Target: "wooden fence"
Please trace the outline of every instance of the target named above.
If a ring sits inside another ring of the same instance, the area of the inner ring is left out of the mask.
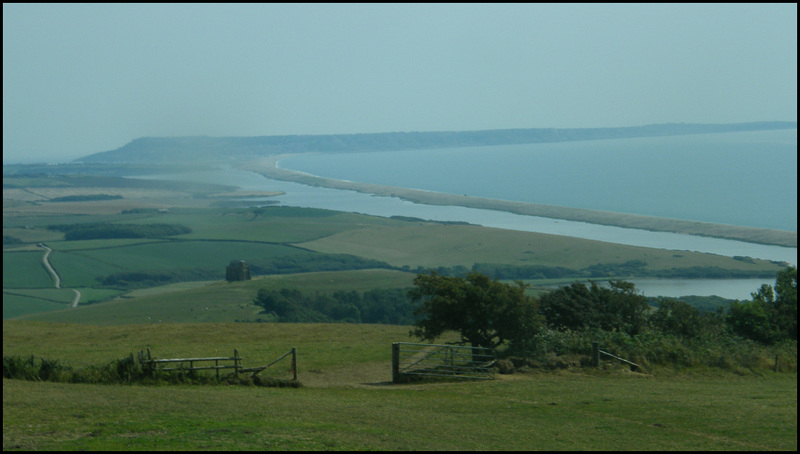
[[[460,378],[483,379],[493,379],[495,375],[489,370],[495,364],[495,357],[490,349],[449,345],[402,343],[392,343],[392,374],[394,383],[407,381],[409,376],[455,377]]]
[[[291,372],[293,376],[293,380],[297,381],[297,364],[296,347],[292,349],[266,366],[244,368],[242,364],[242,358],[235,348],[232,357],[209,357],[187,358],[153,359],[149,347],[146,351],[140,351],[138,354],[138,359],[140,363],[145,370],[157,371],[179,371],[192,373],[203,370],[214,370],[218,381],[220,377],[220,370],[233,369],[234,375],[238,377],[239,373],[250,373],[253,377],[262,371],[291,355]],[[208,365],[212,361],[215,365]]]

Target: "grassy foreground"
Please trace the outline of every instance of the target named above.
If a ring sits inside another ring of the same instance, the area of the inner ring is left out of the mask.
[[[495,381],[390,385],[390,342],[408,340],[408,327],[334,324],[182,324],[101,326],[5,321],[3,328],[3,354],[38,354],[76,365],[102,363],[147,346],[160,356],[208,356],[238,347],[246,365],[270,359],[292,346],[297,346],[300,389],[229,386],[147,386],[70,384],[3,380],[3,450],[72,449],[305,450],[457,450],[794,450],[797,446],[797,374],[736,375],[732,374],[644,375],[613,369],[596,371],[591,369],[499,376]]]

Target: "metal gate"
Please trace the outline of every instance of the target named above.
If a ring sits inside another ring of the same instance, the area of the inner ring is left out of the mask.
[[[393,382],[397,383],[407,380],[408,376],[420,376],[451,377],[477,379],[493,379],[494,375],[490,370],[496,361],[493,352],[486,348],[445,345],[406,343],[392,343],[392,360]]]

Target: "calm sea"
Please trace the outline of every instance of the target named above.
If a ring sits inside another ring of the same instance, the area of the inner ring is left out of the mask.
[[[788,130],[517,145],[399,151],[300,155],[280,160],[280,167],[330,178],[516,201],[754,227],[797,231],[797,130]]]

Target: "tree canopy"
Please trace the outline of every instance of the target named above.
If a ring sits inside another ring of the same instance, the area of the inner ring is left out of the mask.
[[[784,339],[797,340],[797,267],[790,266],[777,273],[775,286],[764,284],[755,292],[751,294],[753,300],[732,303],[727,316],[727,321],[732,330],[739,335],[765,343],[774,343]]]
[[[474,271],[469,273],[464,277],[446,277],[432,271],[426,274],[419,274],[414,280],[414,288],[408,293],[413,301],[422,303],[415,312],[417,320],[411,333],[424,340],[434,340],[447,331],[455,331],[460,333],[462,341],[470,343],[473,347],[496,348],[507,340],[523,340],[538,333],[542,329],[543,321],[538,312],[535,299],[528,297],[524,294],[525,284],[518,282],[513,285],[505,284]]]
[[[646,315],[649,308],[646,298],[637,292],[633,283],[611,280],[609,288],[601,287],[593,282],[588,286],[584,283],[577,282],[544,295],[540,300],[541,312],[546,318],[548,325],[558,329],[569,329],[578,330],[588,328],[596,328],[608,331],[620,331],[635,335],[646,326],[647,320]]]

